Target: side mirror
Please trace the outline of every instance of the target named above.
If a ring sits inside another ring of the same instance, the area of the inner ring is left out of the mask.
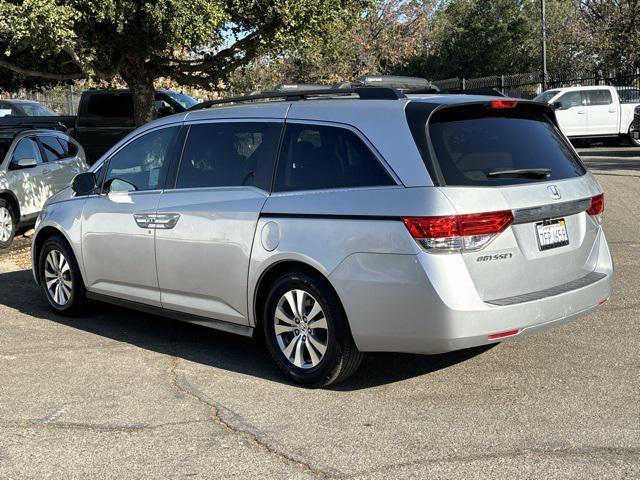
[[[553,105],[556,110],[560,110],[565,109],[560,101],[557,101],[553,103]]]
[[[95,192],[97,187],[97,181],[95,173],[91,172],[85,172],[75,176],[71,184],[72,190],[79,196],[87,195]]]
[[[34,158],[23,158],[12,164],[18,169],[32,168],[37,166],[38,164],[36,159]]]

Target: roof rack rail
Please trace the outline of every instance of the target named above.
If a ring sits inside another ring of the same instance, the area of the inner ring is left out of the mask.
[[[290,83],[282,84],[276,87],[275,90],[277,92],[305,91],[312,90],[327,90],[333,88],[333,87],[329,85],[318,84]]]
[[[351,86],[385,87],[393,88],[406,93],[439,93],[439,88],[426,79],[420,77],[398,76],[385,75],[379,76],[370,75],[361,77],[352,82]],[[348,86],[349,82],[341,84],[343,86]]]
[[[381,87],[359,87],[355,88],[326,88],[314,90],[302,90],[267,92],[250,95],[225,98],[207,101],[193,106],[188,111],[198,110],[214,106],[235,103],[248,103],[266,100],[274,100],[278,99],[288,101],[296,101],[322,97],[349,98],[356,98],[370,100],[397,100],[406,98],[404,94],[393,88]]]

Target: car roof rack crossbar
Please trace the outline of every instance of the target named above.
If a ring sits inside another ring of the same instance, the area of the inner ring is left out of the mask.
[[[393,88],[381,87],[360,87],[356,88],[333,88],[313,90],[287,91],[280,91],[259,93],[251,95],[232,97],[207,101],[193,106],[190,110],[197,110],[211,107],[219,105],[239,103],[248,103],[266,100],[275,100],[294,101],[305,100],[313,98],[329,97],[342,98],[356,98],[370,100],[397,100],[406,98],[404,94]]]

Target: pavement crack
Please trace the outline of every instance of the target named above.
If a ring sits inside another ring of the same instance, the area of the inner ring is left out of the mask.
[[[542,447],[536,448],[527,448],[503,451],[465,455],[452,456],[403,462],[385,465],[375,469],[356,472],[345,477],[346,478],[356,478],[367,477],[380,472],[389,472],[409,467],[452,463],[468,463],[482,461],[489,461],[520,458],[529,455],[542,455],[550,457],[564,458],[575,457],[592,457],[596,455],[623,456],[628,456],[635,459],[640,453],[640,449],[632,447],[609,447],[587,446],[580,448],[546,448]]]
[[[202,405],[208,408],[211,421],[215,424],[234,434],[242,437],[250,444],[256,447],[269,455],[278,459],[291,466],[298,468],[304,472],[309,474],[316,478],[323,479],[334,479],[340,476],[337,472],[333,473],[321,470],[312,466],[307,462],[279,450],[275,448],[263,441],[254,433],[236,426],[222,418],[219,412],[223,409],[231,412],[231,410],[205,398],[201,393],[189,388],[178,380],[177,372],[178,358],[174,355],[170,357],[170,365],[168,369],[168,380],[171,387],[178,392],[195,400]]]

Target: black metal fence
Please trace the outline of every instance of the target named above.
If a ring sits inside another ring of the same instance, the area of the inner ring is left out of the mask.
[[[452,78],[432,82],[441,89],[454,90],[496,89],[509,97],[531,99],[545,90],[543,76],[537,73],[517,74],[485,77],[470,79]],[[574,86],[592,86],[603,85],[617,87],[622,103],[640,103],[640,69],[632,72],[594,72],[572,76],[549,76],[546,83],[546,89],[558,88]]]

